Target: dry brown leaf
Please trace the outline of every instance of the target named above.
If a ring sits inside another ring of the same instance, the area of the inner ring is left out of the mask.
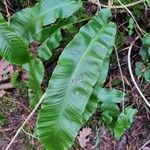
[[[6,80],[7,78],[7,74],[12,74],[13,72],[13,66],[7,63],[6,61],[0,60],[0,81]]]
[[[2,90],[0,90],[0,98],[2,98],[6,93],[6,91]]]
[[[84,148],[86,147],[87,142],[89,142],[89,138],[88,137],[92,132],[91,133],[91,128],[87,127],[85,128],[83,128],[82,131],[79,132],[79,136],[77,136],[77,138],[81,147]]]

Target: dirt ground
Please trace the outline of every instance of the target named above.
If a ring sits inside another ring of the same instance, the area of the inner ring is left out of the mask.
[[[103,124],[99,122],[99,112],[95,113],[90,121],[90,128],[92,128],[92,133],[89,138],[90,139],[85,150],[93,150],[91,149],[98,150],[139,150],[145,143],[149,142],[142,150],[150,150],[150,110],[147,108],[142,99],[139,95],[131,80],[128,70],[127,59],[127,55],[128,49],[124,49],[133,41],[135,37],[130,37],[126,36],[124,44],[119,48],[119,56],[122,69],[126,86],[126,91],[129,96],[124,105],[129,105],[134,107],[138,109],[138,114],[135,116],[133,125],[132,126],[119,141],[115,140],[113,135]],[[15,88],[6,90],[6,94],[0,98],[0,112],[4,113],[7,119],[5,123],[0,127],[0,150],[4,150],[17,130],[30,113],[31,112],[28,101],[27,93],[26,89],[20,89]],[[36,113],[30,120],[27,124],[24,129],[19,136],[15,141],[10,150],[43,150],[43,148],[35,137],[33,133],[35,128],[36,118]],[[110,65],[110,69],[108,77],[105,86],[110,88],[115,87],[122,90],[122,83],[114,84],[114,79],[120,82],[121,78],[118,66],[116,62],[113,58],[116,54],[113,54]],[[137,41],[133,47],[132,56],[132,65],[134,71],[135,69],[135,64],[140,58],[138,54],[141,43],[140,41]],[[146,82],[141,79],[136,79],[136,81],[140,87],[143,91],[148,100],[150,100],[150,86]],[[86,4],[85,8],[88,13],[94,13],[96,9],[95,5]],[[125,22],[119,17],[119,28],[120,32],[124,32],[126,27]],[[47,69],[50,73],[54,69],[56,62],[50,61]],[[142,17],[147,17],[147,21],[149,22],[150,11],[148,8],[147,14]],[[82,150],[78,145],[77,141],[74,150]],[[33,48],[37,49],[37,45],[33,44]],[[43,85],[47,86],[47,81],[44,81]],[[12,7],[13,8],[18,6]]]

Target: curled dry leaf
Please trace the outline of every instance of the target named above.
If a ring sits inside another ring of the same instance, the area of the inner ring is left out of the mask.
[[[6,61],[0,60],[0,82],[3,81],[7,80],[8,78],[8,74],[12,74],[13,72],[13,66],[7,63]]]
[[[0,98],[2,98],[6,93],[6,91],[2,90],[0,90]]]
[[[91,133],[91,128],[87,127],[85,128],[83,128],[82,131],[79,132],[79,136],[77,136],[77,138],[81,147],[84,148],[86,147],[87,142],[89,142],[89,138],[88,137],[92,132]]]

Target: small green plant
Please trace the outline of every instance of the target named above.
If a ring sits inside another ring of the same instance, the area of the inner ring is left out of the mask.
[[[142,58],[142,61],[137,62],[136,64],[136,68],[135,72],[136,70],[136,75],[139,77],[137,78],[144,77],[145,80],[149,83],[150,83],[150,38],[149,36],[145,36],[147,37],[144,37],[142,42],[142,46],[139,53]]]
[[[130,37],[133,33],[134,25],[134,21],[130,16],[128,28],[128,33]]]
[[[32,114],[33,114],[44,98],[44,101],[39,112],[37,122],[37,130],[36,132],[40,141],[47,150],[64,150],[68,149],[72,146],[77,135],[80,129],[88,120],[96,110],[100,102],[99,107],[102,113],[101,117],[101,121],[105,123],[110,129],[114,131],[115,136],[118,140],[131,125],[136,111],[135,109],[128,107],[122,109],[118,106],[124,99],[124,93],[115,89],[109,89],[103,88],[105,82],[108,74],[110,57],[114,46],[117,27],[115,23],[110,21],[111,15],[111,11],[108,9],[102,9],[96,13],[96,15],[91,19],[87,18],[81,19],[75,13],[82,5],[82,0],[42,0],[32,7],[24,9],[14,14],[11,18],[9,24],[5,21],[2,15],[0,15],[0,54],[2,58],[13,64],[20,65],[28,72],[28,88],[31,107],[35,107]],[[60,46],[63,39],[62,30],[65,30],[71,27],[75,24],[84,20],[89,21],[86,25],[84,25],[64,49],[60,56],[49,82],[49,84],[45,93],[42,89],[41,84],[44,78],[44,67],[43,63],[53,57],[56,48]],[[36,55],[29,51],[28,47],[33,41],[37,41],[42,44],[38,49]],[[129,35],[131,35],[133,31],[133,20],[130,18],[129,27]],[[145,39],[143,45],[147,47]]]

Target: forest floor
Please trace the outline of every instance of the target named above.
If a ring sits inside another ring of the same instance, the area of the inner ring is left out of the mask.
[[[89,137],[89,141],[85,150],[137,150],[141,148],[146,142],[149,142],[142,150],[150,150],[150,112],[139,95],[136,89],[131,80],[128,70],[127,57],[128,49],[126,49],[136,37],[137,33],[132,36],[126,35],[127,25],[126,20],[123,19],[124,15],[126,15],[126,12],[121,12],[121,10],[118,10],[113,19],[117,20],[118,26],[118,30],[123,33],[123,38],[124,42],[119,46],[118,51],[126,87],[126,91],[129,96],[125,104],[132,106],[139,110],[134,119],[134,122],[131,128],[126,132],[122,138],[118,141],[114,138],[113,134],[108,130],[106,126],[98,121],[101,112],[97,111],[90,120],[85,126],[91,128],[92,132]],[[32,109],[29,107],[28,96],[26,88],[19,89],[17,88],[12,88],[2,91],[5,93],[0,93],[0,119],[3,123],[0,122],[0,150],[4,150],[17,130],[30,113]],[[33,132],[35,128],[36,119],[37,115],[35,114],[30,120],[27,124],[24,129],[15,141],[10,150],[43,150],[43,147],[39,144],[38,140],[34,137]],[[123,90],[121,81],[121,77],[117,63],[115,53],[111,57],[110,67],[109,74],[106,81],[105,86],[110,88],[115,87],[119,89]],[[141,46],[141,42],[137,40],[133,48],[132,53],[132,69],[135,70],[135,64],[140,58],[138,53]],[[143,91],[148,100],[150,99],[150,85],[141,79],[136,78],[136,81],[140,87]],[[143,14],[141,18],[147,18],[145,25],[146,24],[150,24],[150,9],[147,9],[145,14],[145,10],[141,10],[140,14]],[[85,6],[85,11],[93,13],[97,7],[95,5],[87,4]],[[56,63],[51,61],[48,66],[47,70],[50,72],[53,70]],[[9,74],[10,72],[8,71],[6,79],[0,86],[5,83],[10,81]],[[13,2],[10,6],[10,11],[14,10],[15,12],[17,5],[13,6]],[[77,140],[74,150],[81,150]],[[33,43],[30,49],[37,49],[37,45]],[[14,72],[20,68],[12,66]],[[22,78],[25,79],[26,74],[24,74]],[[47,80],[46,83],[42,83],[47,85]],[[138,21],[140,22],[140,18]]]

